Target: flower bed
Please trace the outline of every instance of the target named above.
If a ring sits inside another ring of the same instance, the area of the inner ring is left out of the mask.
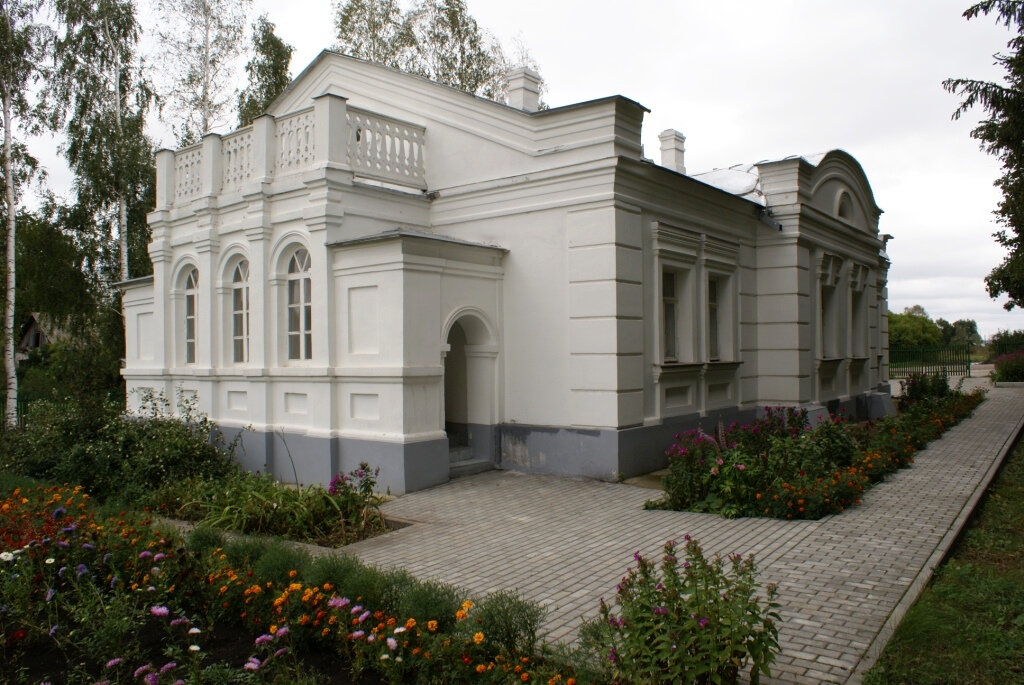
[[[369,538],[386,531],[387,526],[379,507],[384,498],[375,492],[378,471],[363,463],[348,474],[338,474],[326,489],[318,485],[291,486],[280,483],[271,476],[237,470],[218,478],[195,477],[166,481],[140,501],[161,515],[241,533],[279,536],[293,540],[328,546],[338,546]]]
[[[17,488],[0,502],[0,657],[14,682],[115,683],[255,682],[284,683],[340,682],[511,683],[628,682],[623,666],[629,654],[621,640],[646,641],[678,627],[685,606],[677,582],[664,576],[668,591],[649,607],[645,595],[623,593],[617,613],[604,607],[604,626],[615,620],[615,632],[593,632],[589,644],[573,649],[541,643],[536,636],[544,611],[506,592],[475,600],[447,585],[419,582],[404,572],[375,570],[343,555],[312,559],[284,544],[244,538],[226,543],[220,532],[200,527],[185,541],[139,514],[101,515],[80,487]],[[708,572],[683,575],[687,584],[699,575],[715,602],[699,609],[715,633],[686,647],[687,663],[705,663],[725,642],[733,646],[724,682],[734,681],[738,666],[751,656],[759,673],[766,670],[774,655],[774,628],[754,597],[753,562],[731,559],[735,577],[722,571],[722,562],[705,560],[697,547],[687,545],[685,563]],[[642,571],[631,587],[647,587],[654,575]],[[739,610],[754,623],[733,623],[728,617]]]
[[[911,464],[915,453],[970,413],[984,398],[980,391],[967,394],[949,390],[947,385],[944,392],[923,395],[901,405],[901,413],[872,422],[854,424],[832,417],[811,429],[804,411],[789,409],[766,409],[765,416],[751,424],[720,427],[714,436],[697,429],[676,436],[676,441],[668,450],[669,472],[664,481],[666,493],[662,499],[646,503],[648,508],[702,511],[729,516],[762,516],[792,519],[816,519],[859,504],[864,491],[887,474]]]

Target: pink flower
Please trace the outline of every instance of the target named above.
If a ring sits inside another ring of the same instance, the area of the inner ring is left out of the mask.
[[[249,657],[249,660],[241,667],[245,670],[254,672],[258,670],[261,664],[260,660],[255,657]]]
[[[110,660],[106,663],[105,668],[112,668],[122,663],[124,658],[118,657]]]
[[[393,637],[389,637],[386,641],[388,648],[392,651],[396,649],[398,645],[397,641]]]
[[[362,638],[365,634],[365,632],[361,630],[357,630],[351,634],[351,638],[354,639],[358,639]]]
[[[266,643],[271,641],[274,639],[272,635],[268,634],[263,634],[255,639],[254,644],[258,645]]]
[[[366,619],[370,617],[371,613],[371,612],[367,610],[362,614],[358,617],[358,622],[361,623],[365,621]]]
[[[276,631],[276,638],[280,638],[288,634],[291,631],[287,625],[283,625]]]
[[[169,611],[167,607],[157,605],[159,606],[154,606],[150,609],[150,613],[155,616],[160,617],[165,617],[169,615]]]
[[[346,597],[341,597],[333,596],[328,602],[328,606],[331,608],[343,608],[349,604],[350,600]]]
[[[745,465],[743,464],[736,464],[736,468],[740,471],[745,471],[746,469]]]

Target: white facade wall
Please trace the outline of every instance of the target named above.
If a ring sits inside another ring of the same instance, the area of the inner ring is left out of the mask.
[[[672,433],[702,421],[753,416],[763,404],[854,406],[885,384],[885,268],[870,189],[857,163],[844,153],[832,153],[817,165],[791,159],[759,169],[772,220],[763,207],[682,175],[681,143],[670,150],[677,158],[669,170],[640,158],[641,105],[615,97],[545,112],[526,113],[351,58],[324,53],[253,126],[223,137],[211,134],[191,149],[158,152],[157,208],[150,216],[154,276],[124,283],[128,389],[194,393],[200,407],[229,432],[246,427],[244,464],[288,480],[323,482],[365,460],[382,467],[382,482],[397,493],[448,480],[450,447],[465,443],[474,457],[511,468],[605,477],[657,468]],[[294,360],[289,349],[289,262],[299,249],[309,252],[311,355]],[[232,274],[243,259],[249,265],[249,358],[234,360]],[[185,275],[197,268],[195,360],[190,362],[184,324],[188,306]],[[821,327],[824,311],[836,330]]]

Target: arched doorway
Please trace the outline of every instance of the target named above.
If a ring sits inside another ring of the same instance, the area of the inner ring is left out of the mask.
[[[496,438],[495,385],[497,350],[489,328],[477,314],[464,313],[455,320],[448,329],[444,359],[444,429],[448,437],[451,463],[474,461],[493,462],[496,451]]]

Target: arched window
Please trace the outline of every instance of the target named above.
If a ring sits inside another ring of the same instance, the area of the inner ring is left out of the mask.
[[[307,360],[312,358],[310,256],[306,249],[298,249],[288,262],[287,286],[288,360]]]
[[[851,197],[846,191],[841,191],[837,199],[836,208],[836,213],[838,217],[849,220],[853,220],[853,205]]]
[[[245,259],[238,263],[233,272],[231,289],[232,293],[232,337],[233,359],[234,363],[244,363],[249,361],[249,333],[250,327],[249,264]]]
[[[184,297],[185,308],[184,315],[185,332],[184,339],[185,364],[196,364],[197,318],[198,280],[198,270],[192,267],[188,272],[185,280]]]

